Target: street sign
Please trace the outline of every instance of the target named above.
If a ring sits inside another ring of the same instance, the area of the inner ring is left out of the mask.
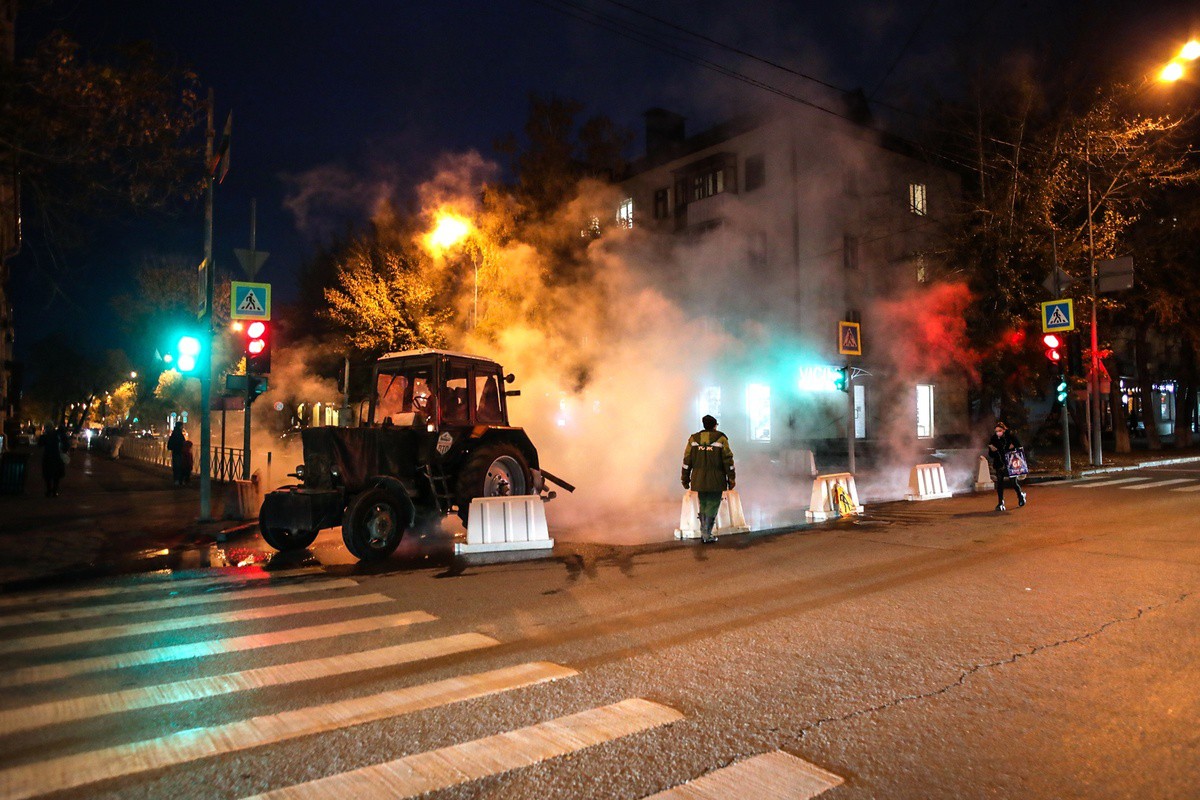
[[[1073,280],[1067,273],[1060,268],[1055,267],[1050,276],[1042,284],[1047,291],[1055,295],[1067,290],[1070,286]]]
[[[207,269],[208,259],[203,259],[198,266],[198,282],[197,286],[198,290],[197,301],[197,319],[203,318],[207,310]]]
[[[838,354],[862,356],[861,328],[860,323],[845,321],[838,321]]]
[[[266,283],[254,283],[233,281],[231,285],[231,318],[236,320],[240,319],[271,320],[271,285]]]
[[[1132,289],[1134,280],[1134,264],[1132,256],[1119,257],[1096,262],[1097,288],[1100,293],[1112,292]]]
[[[1043,331],[1047,333],[1068,332],[1075,330],[1075,323],[1073,309],[1073,299],[1068,298],[1054,300],[1041,303]]]
[[[269,253],[265,251],[260,251],[237,248],[234,248],[235,255],[249,278],[253,280],[258,271],[268,258]]]

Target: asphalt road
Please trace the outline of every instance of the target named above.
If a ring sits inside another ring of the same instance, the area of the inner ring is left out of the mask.
[[[0,797],[240,798],[321,780],[306,796],[369,796],[368,785],[391,797],[432,789],[431,798],[644,798],[694,780],[696,797],[788,798],[1200,798],[1200,531],[1195,521],[1200,469],[1179,466],[1031,487],[1029,506],[996,514],[992,495],[875,507],[866,519],[781,535],[728,537],[715,546],[580,547],[540,561],[474,566],[417,554],[374,570],[356,569],[327,534],[311,557],[269,574],[255,567],[118,578],[0,600]],[[347,773],[391,761],[389,770]]]

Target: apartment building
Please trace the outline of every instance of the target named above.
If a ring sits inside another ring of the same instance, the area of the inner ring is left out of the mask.
[[[928,359],[912,358],[910,328],[921,323],[924,296],[938,273],[939,243],[960,196],[959,175],[922,156],[915,147],[872,127],[860,97],[851,99],[843,116],[798,106],[777,113],[733,120],[688,137],[683,116],[659,108],[646,112],[646,152],[624,175],[616,223],[649,231],[677,252],[658,281],[698,318],[761,344],[746,351],[745,363],[723,366],[697,389],[697,412],[716,414],[731,437],[768,450],[794,448],[833,449],[846,444],[852,408],[854,435],[865,444],[888,442],[894,447],[934,447],[967,432],[966,384],[961,375],[929,370]],[[846,355],[839,339],[839,322],[855,323],[861,338],[861,355]],[[835,385],[842,366],[855,373],[846,393]]]

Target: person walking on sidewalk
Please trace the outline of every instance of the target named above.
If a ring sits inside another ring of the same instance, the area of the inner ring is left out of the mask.
[[[1005,511],[1004,492],[1006,481],[1010,481],[1018,497],[1018,504],[1023,507],[1026,503],[1026,495],[1020,486],[1018,476],[1010,477],[1007,456],[1009,452],[1017,450],[1021,445],[1015,434],[1009,430],[1003,421],[997,421],[994,428],[994,433],[988,444],[988,454],[991,461],[995,477],[995,485],[998,500],[997,511]]]
[[[65,476],[67,459],[67,441],[61,429],[55,429],[51,423],[46,423],[37,444],[42,448],[42,473],[46,488],[46,497],[58,497],[61,480]]]
[[[703,430],[691,435],[685,447],[681,479],[684,488],[696,491],[699,497],[699,515],[702,542],[708,543],[717,541],[712,532],[724,491],[735,487],[735,473],[734,458],[726,435],[717,429],[717,420],[709,414],[702,418]]]
[[[190,485],[191,478],[194,467],[194,450],[193,443],[190,439],[185,439],[182,450],[181,473],[182,485]]]
[[[186,475],[183,471],[185,456],[185,445],[187,441],[182,422],[177,422],[173,431],[167,441],[167,448],[171,455],[171,464],[174,484],[178,486],[183,485]]]

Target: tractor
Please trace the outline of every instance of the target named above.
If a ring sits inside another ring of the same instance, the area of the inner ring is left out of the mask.
[[[376,560],[388,557],[417,522],[456,512],[466,526],[472,498],[536,494],[549,501],[555,493],[546,491],[546,480],[572,492],[573,487],[541,469],[537,451],[524,429],[509,425],[508,398],[521,392],[502,388],[515,380],[494,361],[467,354],[431,349],[386,354],[375,363],[368,413],[357,427],[312,427],[302,430],[303,462],[293,474],[301,483],[282,487],[266,494],[259,515],[260,531],[268,544],[279,551],[304,549],[314,541],[320,530],[340,526],[347,549],[360,560]]]

